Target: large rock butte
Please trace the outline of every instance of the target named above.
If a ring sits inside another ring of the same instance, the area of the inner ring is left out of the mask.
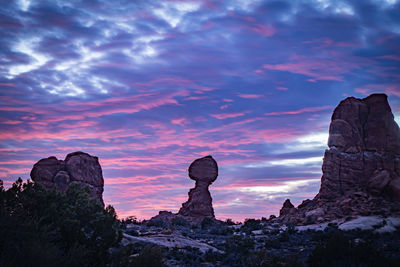
[[[350,97],[340,102],[333,113],[329,130],[328,148],[325,152],[322,168],[322,174],[320,191],[313,200],[306,200],[298,206],[297,210],[282,214],[278,219],[287,222],[292,222],[300,224],[320,222],[351,216],[375,214],[380,215],[388,215],[400,212],[400,130],[395,121],[385,94],[373,94],[363,99]]]
[[[69,185],[77,183],[89,187],[91,196],[99,200],[104,206],[102,196],[104,185],[104,181],[102,173],[102,170],[97,157],[88,154],[83,152],[73,152],[66,156],[65,160],[59,160],[55,157],[44,158],[35,163],[30,174],[32,180],[43,185],[45,188],[50,189],[54,187],[61,192],[65,192]]]
[[[196,160],[189,166],[188,172],[191,179],[195,180],[195,187],[191,189],[188,194],[189,198],[187,202],[183,203],[178,213],[175,214],[168,211],[160,211],[159,215],[155,216],[151,220],[159,219],[169,221],[176,217],[182,217],[188,221],[196,222],[205,218],[210,218],[215,219],[213,206],[212,205],[212,198],[208,188],[216,179],[218,175],[218,166],[216,161],[210,155]]]

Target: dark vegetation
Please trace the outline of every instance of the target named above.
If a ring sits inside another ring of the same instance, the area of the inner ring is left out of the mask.
[[[7,266],[160,266],[381,266],[400,266],[400,230],[386,234],[378,234],[371,231],[357,230],[342,232],[334,225],[330,225],[323,231],[297,231],[294,225],[287,225],[283,229],[281,224],[273,224],[264,218],[260,220],[248,219],[242,224],[238,224],[229,219],[224,222],[206,218],[196,224],[191,223],[181,217],[177,217],[168,222],[161,220],[139,221],[134,215],[118,222],[114,209],[110,205],[104,209],[96,200],[89,197],[89,189],[72,185],[64,195],[54,190],[47,191],[39,185],[31,182],[24,183],[19,179],[6,191],[0,181],[0,267]],[[172,236],[177,235],[206,243],[217,249],[202,252],[196,247],[163,247],[145,241],[127,242],[121,239],[122,233],[136,237],[148,236],[155,233],[166,233]]]
[[[70,186],[65,194],[61,194],[55,190],[46,191],[41,185],[30,182],[24,183],[19,178],[8,190],[4,189],[2,180],[0,183],[0,266],[105,266],[108,261],[108,249],[118,244],[121,238],[121,233],[115,211],[111,205],[104,209],[98,201],[89,197],[89,189],[74,185]]]
[[[161,247],[157,251],[154,246],[144,243],[137,243],[127,255],[137,255],[134,259],[141,257],[142,265],[134,265],[132,260],[129,266],[150,266],[150,259],[157,259],[160,264],[155,266],[210,266],[400,266],[400,229],[393,233],[379,234],[369,231],[356,230],[343,232],[333,225],[329,226],[323,231],[315,231],[311,230],[299,231],[292,224],[286,225],[284,230],[278,225],[272,225],[266,220],[247,219],[243,224],[236,224],[231,221],[223,222],[206,219],[194,225],[184,222],[180,218],[169,222],[142,222],[134,225],[135,233],[139,236],[147,231],[160,232],[167,230],[197,240],[201,240],[217,248],[219,252],[209,250],[202,254],[198,249],[187,247],[182,249]],[[123,230],[127,233],[132,230],[132,225]],[[143,259],[147,258],[146,265]]]

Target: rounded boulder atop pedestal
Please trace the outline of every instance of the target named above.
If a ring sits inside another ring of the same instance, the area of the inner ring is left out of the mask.
[[[189,177],[194,180],[200,182],[205,182],[209,184],[210,184],[215,181],[218,175],[218,167],[217,162],[211,157],[213,156],[208,156],[198,159],[196,159],[189,167]]]

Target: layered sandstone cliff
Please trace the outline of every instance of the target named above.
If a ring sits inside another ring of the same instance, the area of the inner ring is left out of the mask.
[[[400,131],[389,106],[386,94],[374,94],[362,99],[350,97],[340,102],[334,111],[330,126],[328,144],[329,148],[325,152],[322,169],[323,173],[319,192],[313,200],[306,200],[296,208],[290,207],[290,213],[284,212],[278,219],[288,222],[289,221],[302,224],[335,219],[349,216],[378,214],[387,215],[400,212]]]

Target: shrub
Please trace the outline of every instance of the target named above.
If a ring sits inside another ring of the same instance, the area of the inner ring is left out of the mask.
[[[389,266],[389,261],[381,255],[377,247],[371,242],[355,242],[350,240],[341,232],[337,232],[331,236],[331,238],[324,244],[318,244],[307,260],[309,266]]]
[[[201,227],[203,230],[208,228],[214,225],[215,223],[215,222],[212,218],[206,217],[201,221]]]
[[[108,249],[118,243],[121,237],[118,220],[114,208],[109,206],[104,209],[99,201],[90,197],[88,188],[84,188],[77,184],[71,185],[64,195],[55,190],[46,190],[41,186],[29,181],[25,184],[20,178],[6,191],[0,180],[0,266],[105,266],[108,259]]]
[[[189,224],[184,218],[177,216],[175,217],[171,220],[171,224],[177,226],[188,226]]]
[[[235,235],[226,240],[225,247],[225,252],[228,253],[232,253],[244,255],[248,254],[254,247],[254,241],[250,238],[238,235]]]
[[[256,230],[260,230],[262,227],[261,222],[260,220],[252,219],[246,219],[244,222],[243,227],[242,225],[241,230],[249,234],[253,231]]]
[[[235,221],[234,223],[232,219],[228,218],[229,219],[226,219],[225,223],[230,226],[235,225],[236,225]]]
[[[149,246],[151,247],[146,247],[142,249],[137,257],[133,257],[132,261],[130,262],[130,266],[145,267],[151,266],[152,267],[160,267],[165,266],[163,262],[163,252],[161,248],[157,246]]]
[[[217,224],[210,228],[209,233],[215,235],[224,235],[224,236],[233,234],[233,229],[230,228],[225,225],[221,225]]]
[[[281,248],[281,245],[279,240],[275,239],[270,239],[266,241],[265,246],[267,248],[272,248],[277,249]]]
[[[163,228],[167,228],[168,227],[168,223],[161,219],[157,218],[158,219],[153,219],[147,222],[147,226],[151,226]]]

